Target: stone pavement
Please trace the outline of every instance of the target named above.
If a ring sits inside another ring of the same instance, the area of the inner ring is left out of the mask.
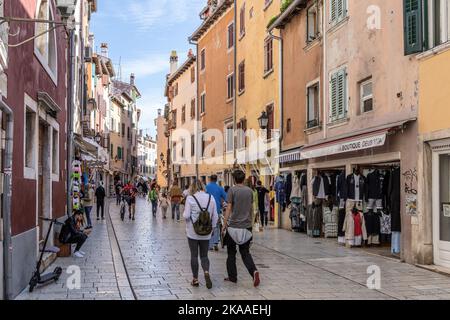
[[[110,206],[110,220],[96,224],[92,235],[85,247],[86,258],[79,260],[71,258],[58,259],[56,264],[65,267],[78,263],[82,270],[82,287],[78,290],[68,290],[64,280],[69,276],[65,274],[59,283],[38,289],[32,295],[25,291],[19,299],[143,299],[147,300],[166,299],[218,299],[222,300],[309,299],[450,299],[450,277],[402,263],[397,260],[374,255],[358,249],[348,249],[337,245],[335,240],[312,239],[301,234],[275,229],[256,234],[251,250],[252,254],[261,274],[261,287],[253,288],[251,279],[238,256],[238,284],[225,283],[223,279],[226,275],[226,254],[224,250],[210,253],[213,289],[207,291],[202,276],[200,288],[191,288],[190,256],[185,233],[184,222],[176,223],[171,219],[163,220],[159,213],[156,219],[151,216],[151,207],[146,201],[138,199],[136,221],[120,220],[118,209],[113,202]],[[381,287],[378,291],[368,289],[366,283],[369,276],[366,269],[370,266],[377,266],[381,273]]]

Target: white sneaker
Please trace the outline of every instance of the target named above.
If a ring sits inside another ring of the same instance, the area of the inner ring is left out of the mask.
[[[80,250],[78,252],[82,254],[83,256],[87,254],[86,253]]]
[[[83,258],[84,256],[80,251],[76,251],[73,255],[78,258]]]

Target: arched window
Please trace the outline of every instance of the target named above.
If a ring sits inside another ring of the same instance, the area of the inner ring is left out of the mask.
[[[53,80],[56,84],[57,66],[57,60],[56,37],[56,30],[53,30],[40,36],[35,39],[35,53],[38,58]],[[54,20],[55,18],[51,4],[51,0],[40,0],[38,3],[36,18],[46,20]],[[53,24],[45,23],[36,23],[35,35],[38,35],[53,28],[54,26]]]

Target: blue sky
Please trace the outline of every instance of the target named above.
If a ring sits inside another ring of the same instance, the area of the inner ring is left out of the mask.
[[[154,122],[158,108],[163,108],[165,101],[164,93],[165,77],[169,70],[169,58],[171,50],[177,50],[179,57],[179,66],[186,58],[190,46],[187,39],[200,24],[199,13],[208,0],[98,0],[98,11],[92,16],[91,29],[95,36],[95,45],[98,52],[100,51],[100,44],[106,41],[109,45],[109,55],[112,59],[118,72],[119,61],[121,61],[122,81],[129,81],[130,73],[135,72],[137,85],[143,97],[138,101],[138,106],[143,112],[139,126],[143,129],[149,129],[148,133],[154,137],[156,133]]]

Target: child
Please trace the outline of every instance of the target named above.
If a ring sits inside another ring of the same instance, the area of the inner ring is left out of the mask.
[[[168,209],[169,203],[167,198],[167,194],[165,193],[164,192],[160,198],[159,203],[163,216],[163,219],[166,219],[167,209]]]

